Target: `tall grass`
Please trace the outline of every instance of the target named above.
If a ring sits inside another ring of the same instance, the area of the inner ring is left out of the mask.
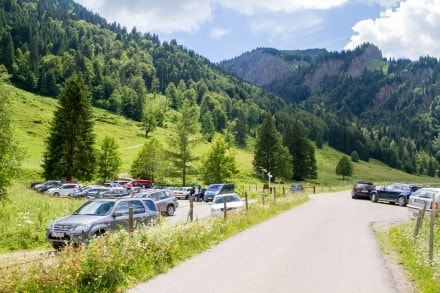
[[[45,231],[51,221],[62,216],[72,213],[75,210],[85,201],[83,200],[73,200],[65,198],[56,198],[46,195],[38,193],[22,185],[16,184],[10,191],[10,196],[9,200],[0,204],[0,252],[7,252],[21,250],[26,250],[49,247],[46,240]]]
[[[113,292],[127,288],[138,282],[149,279],[162,272],[166,271],[184,260],[210,247],[231,236],[273,216],[307,201],[307,196],[303,193],[291,196],[281,197],[275,201],[268,197],[264,206],[259,203],[251,205],[248,212],[244,211],[229,214],[225,222],[222,217],[211,218],[190,223],[186,225],[178,224],[172,226],[163,224],[153,227],[147,227],[135,230],[131,235],[126,231],[111,233],[93,240],[86,246],[78,248],[68,247],[50,259],[11,270],[6,271],[0,274],[0,287],[3,292]]]
[[[397,252],[399,256],[399,261],[410,273],[418,290],[425,293],[436,293],[440,292],[440,249],[439,245],[440,241],[440,221],[438,217],[436,220],[434,242],[434,257],[431,264],[429,260],[429,218],[426,218],[416,240],[413,236],[414,232],[415,222],[411,221],[392,228],[388,231],[385,245],[392,246],[393,250]]]

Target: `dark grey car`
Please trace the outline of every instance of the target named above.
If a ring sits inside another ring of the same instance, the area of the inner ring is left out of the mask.
[[[116,230],[128,227],[129,208],[133,206],[135,224],[153,224],[157,222],[159,217],[159,210],[153,200],[145,198],[104,198],[102,199],[95,199],[87,202],[71,215],[56,220],[52,222],[47,230],[47,239],[55,249],[59,249],[69,243],[77,244],[85,242],[92,237],[101,235],[109,230]]]
[[[155,202],[159,207],[160,213],[169,216],[173,216],[175,211],[178,206],[178,201],[176,197],[169,190],[161,189],[147,189],[135,195],[135,197],[150,198],[155,201]]]

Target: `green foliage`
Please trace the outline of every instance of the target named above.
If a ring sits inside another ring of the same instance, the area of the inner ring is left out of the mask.
[[[180,115],[178,115],[178,119],[175,124],[172,134],[169,138],[168,141],[169,148],[167,152],[177,172],[181,174],[182,184],[185,187],[186,183],[187,174],[191,172],[191,168],[189,164],[196,159],[192,152],[192,146],[196,143],[195,136],[199,129],[198,116],[199,118],[199,109],[195,106],[191,106],[189,100],[184,100],[183,103]]]
[[[206,112],[202,117],[201,125],[201,129],[202,135],[208,140],[206,141],[211,141],[215,133],[215,130],[213,118],[211,113],[210,112]]]
[[[359,162],[359,153],[358,155],[357,151],[353,151],[351,154],[351,158],[352,162]]]
[[[287,148],[282,145],[282,138],[278,131],[276,130],[272,116],[268,114],[258,130],[254,156],[253,165],[256,170],[264,175],[270,172],[274,178],[288,178],[284,176],[287,176],[292,173],[292,165],[288,162],[292,162],[292,158]]]
[[[13,94],[13,88],[7,84],[8,76],[6,72],[6,68],[2,65],[0,65],[0,202],[7,198],[7,189],[11,184],[13,179],[17,176],[20,171],[23,158],[23,153],[16,140],[12,129],[11,118],[11,101]]]
[[[122,163],[119,151],[118,150],[118,145],[113,137],[106,136],[101,143],[101,147],[97,154],[97,172],[98,178],[101,182],[105,182],[110,179],[117,179],[120,169]]]
[[[288,148],[289,152],[292,157],[291,163],[293,167],[293,173],[285,178],[290,178],[296,180],[315,179],[318,177],[316,163],[314,146],[312,144],[304,135],[305,129],[303,125],[297,121],[293,124],[289,123],[286,128],[283,137],[283,144]]]
[[[336,175],[340,175],[343,176],[343,179],[344,181],[346,176],[351,176],[353,173],[353,167],[351,163],[347,157],[345,156],[343,156],[339,161],[336,167],[335,171]]]
[[[238,174],[238,170],[235,159],[236,154],[234,150],[228,145],[220,135],[216,135],[213,140],[206,154],[202,158],[200,164],[200,176],[203,181],[206,185],[217,182],[224,182],[231,181],[234,175]]]
[[[95,164],[94,144],[95,140],[93,130],[92,110],[91,106],[89,93],[82,79],[79,75],[74,75],[66,81],[66,84],[59,96],[59,106],[55,113],[55,116],[52,122],[49,137],[46,143],[46,148],[43,165],[44,171],[44,177],[48,179],[58,178],[63,179],[91,180],[94,174]]]
[[[431,264],[429,260],[429,239],[430,229],[429,220],[425,219],[422,224],[418,237],[414,240],[414,231],[415,223],[412,221],[393,227],[389,230],[384,232],[381,243],[381,248],[388,247],[392,247],[394,251],[398,254],[399,263],[409,272],[416,288],[417,292],[440,292],[440,263],[438,258],[440,250],[437,244],[440,240],[440,230],[437,228],[440,223],[437,217],[434,232],[434,258]]]
[[[73,200],[66,198],[57,198],[37,193],[22,184],[12,184],[10,191],[14,196],[0,204],[0,252],[11,252],[35,249],[50,248],[46,238],[46,229],[52,220],[72,213],[81,205],[86,201],[82,199]]]
[[[163,181],[164,176],[169,170],[169,165],[166,159],[162,144],[155,138],[151,138],[144,144],[142,150],[138,154],[137,158],[133,162],[131,169],[131,175],[135,178],[140,178],[149,179],[154,182]]]

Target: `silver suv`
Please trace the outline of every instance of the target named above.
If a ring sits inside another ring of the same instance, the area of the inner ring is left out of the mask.
[[[147,189],[137,194],[133,197],[149,198],[155,201],[158,206],[161,213],[168,216],[173,216],[175,211],[178,206],[178,201],[175,195],[168,190],[162,189]]]
[[[143,224],[148,225],[158,222],[159,214],[159,209],[153,200],[146,198],[104,198],[102,199],[96,199],[89,201],[83,205],[71,215],[52,221],[47,230],[47,239],[55,249],[59,249],[69,243],[76,244],[83,243],[92,237],[101,235],[109,230],[117,230],[123,228],[128,228],[129,208],[133,206],[134,212],[134,219],[136,224]]]

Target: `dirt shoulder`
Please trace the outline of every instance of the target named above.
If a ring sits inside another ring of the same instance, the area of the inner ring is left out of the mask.
[[[383,238],[386,232],[392,227],[396,225],[401,224],[400,222],[372,222],[371,226],[376,235],[378,242],[379,246],[381,249],[381,254],[388,270],[392,276],[394,281],[396,290],[401,293],[408,293],[417,292],[409,274],[403,266],[399,262],[397,253],[388,247]]]

